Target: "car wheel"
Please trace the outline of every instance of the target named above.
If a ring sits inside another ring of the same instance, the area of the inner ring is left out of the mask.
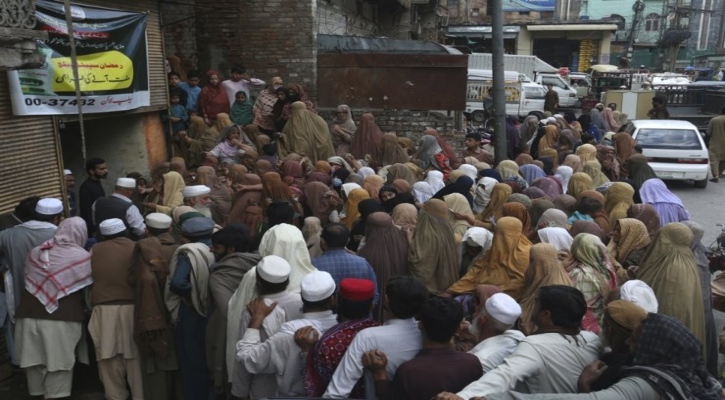
[[[485,113],[482,111],[475,111],[471,113],[471,120],[478,123],[484,122],[486,118]]]
[[[697,188],[703,189],[707,187],[708,181],[707,177],[706,179],[700,180],[694,182],[694,187]]]

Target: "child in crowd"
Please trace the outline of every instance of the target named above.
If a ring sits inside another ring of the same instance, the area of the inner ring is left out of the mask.
[[[188,115],[184,106],[180,102],[182,89],[177,89],[170,92],[170,104],[171,104],[168,117],[166,119],[172,123],[172,131],[175,137],[182,131],[186,130],[189,119]]]
[[[179,73],[175,71],[168,72],[169,92],[170,93],[173,91],[178,91],[179,99],[179,104],[186,108],[188,98],[188,94],[181,88],[180,83],[181,82]]]
[[[185,91],[187,95],[186,109],[188,116],[196,116],[198,112],[198,106],[199,98],[202,89],[199,85],[200,81],[200,76],[198,71],[194,70],[195,71],[191,71],[187,74],[188,78],[188,81],[179,83],[179,87]]]
[[[248,125],[252,123],[254,118],[253,110],[253,106],[248,100],[246,93],[243,91],[238,91],[235,96],[235,103],[232,105],[231,110],[230,117],[233,123],[237,125],[244,126]]]

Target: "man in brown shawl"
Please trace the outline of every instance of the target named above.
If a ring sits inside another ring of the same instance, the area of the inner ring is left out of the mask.
[[[213,234],[211,250],[214,254],[216,262],[211,268],[211,273],[209,279],[209,287],[211,295],[214,300],[215,308],[207,326],[207,356],[210,361],[210,368],[217,392],[226,386],[230,372],[226,370],[226,325],[229,300],[239,285],[245,273],[258,264],[262,257],[258,254],[248,253],[250,240],[249,229],[245,224],[232,224]]]
[[[136,243],[134,254],[132,271],[135,284],[135,293],[134,338],[142,358],[141,367],[144,398],[153,399],[167,399],[174,396],[174,373],[178,368],[172,333],[169,322],[169,317],[163,297],[163,289],[169,273],[168,265],[177,246],[170,232],[172,218],[162,213],[151,213],[146,218],[147,237]]]
[[[725,168],[725,106],[719,111],[722,115],[712,118],[708,125],[707,134],[709,141],[708,149],[712,175],[711,182],[718,182],[720,176]]]

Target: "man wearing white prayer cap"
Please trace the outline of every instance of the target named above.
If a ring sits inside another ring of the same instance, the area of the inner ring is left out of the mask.
[[[474,317],[469,330],[480,342],[468,352],[478,357],[481,362],[484,373],[488,372],[503,363],[504,359],[510,355],[516,348],[519,342],[525,338],[524,334],[518,330],[512,328],[521,315],[522,310],[519,304],[509,295],[502,293],[496,293],[487,299],[484,305]]]
[[[192,185],[190,186],[186,186],[183,191],[184,205],[192,207],[197,211],[201,213],[208,218],[212,217],[210,206],[211,201],[210,188],[205,185]]]
[[[56,199],[43,199],[33,196],[20,201],[12,215],[22,223],[18,225],[0,231],[0,257],[4,260],[3,264],[7,266],[8,272],[13,279],[13,285],[5,287],[5,292],[0,292],[0,309],[6,309],[10,311],[0,316],[0,324],[4,329],[8,353],[14,365],[19,365],[19,361],[16,357],[14,339],[14,329],[15,325],[12,319],[15,310],[11,305],[20,303],[21,296],[25,290],[25,269],[27,257],[32,248],[40,245],[54,236],[62,213],[62,203]]]
[[[256,269],[256,279],[259,296],[267,306],[276,305],[269,315],[264,318],[259,333],[260,342],[265,342],[268,338],[277,333],[285,322],[301,318],[303,304],[300,294],[287,291],[291,267],[287,261],[277,255],[268,255],[258,262]],[[275,375],[267,373],[253,374],[247,372],[242,361],[235,359],[236,344],[245,334],[252,318],[249,310],[245,308],[243,312],[238,336],[233,338],[233,345],[227,351],[231,356],[227,361],[232,383],[232,393],[235,397],[246,398],[264,398],[277,396],[277,379]]]
[[[64,169],[64,177],[66,188],[68,194],[69,214],[71,216],[77,216],[77,198],[76,194],[74,190],[75,186],[75,177],[72,171],[68,169]]]
[[[528,393],[577,393],[579,377],[587,366],[599,359],[604,348],[598,335],[581,329],[581,323],[587,311],[587,303],[582,292],[572,286],[556,285],[539,287],[533,314],[533,319],[538,329],[536,334],[525,337],[504,362],[456,394],[442,392],[435,397],[440,400],[468,399],[474,397],[483,397],[516,389]],[[501,317],[509,321],[513,319],[508,312],[502,312]]]
[[[172,217],[162,213],[151,213],[146,216],[146,237],[136,243],[133,265],[135,281],[136,307],[143,311],[136,314],[135,324],[136,342],[141,354],[141,368],[144,382],[143,391],[144,399],[166,399],[174,397],[173,393],[168,393],[173,384],[177,369],[176,350],[168,339],[173,333],[169,315],[164,300],[164,293],[162,289],[166,283],[166,276],[158,273],[159,260],[171,260],[175,251],[179,246],[171,234]],[[160,329],[164,334],[159,334]]]
[[[658,313],[658,302],[654,291],[644,282],[640,280],[630,280],[623,284],[620,289],[620,299],[628,301],[637,305],[649,313]]]
[[[338,322],[336,316],[332,311],[333,299],[336,288],[335,281],[329,273],[321,271],[314,271],[305,275],[300,284],[303,304],[303,314],[301,319],[290,321],[282,325],[279,331],[262,343],[260,339],[260,329],[265,318],[277,305],[268,306],[257,298],[250,306],[252,318],[243,337],[237,344],[237,360],[241,361],[248,372],[256,374],[263,373],[276,373],[277,389],[276,397],[307,397],[300,372],[302,367],[302,359],[299,355],[301,350],[295,341],[296,330],[310,326],[312,329],[303,331],[318,338]]]
[[[135,304],[136,294],[134,285],[128,278],[133,267],[136,243],[129,238],[128,231],[124,221],[118,218],[109,218],[99,222],[99,231],[102,241],[93,246],[91,257],[91,267],[93,279],[93,288],[91,297],[92,315],[88,326],[89,332],[94,344],[100,377],[104,387],[106,398],[129,398],[128,386],[132,398],[143,398],[143,389],[140,353],[134,340]],[[123,344],[119,349],[117,343]]]
[[[131,238],[135,240],[140,239],[144,234],[146,228],[143,217],[137,207],[133,204],[131,199],[136,189],[136,183],[135,179],[122,177],[117,179],[114,193],[109,196],[99,198],[92,206],[93,214],[93,221],[96,226],[106,219],[116,218],[122,220],[131,234]]]

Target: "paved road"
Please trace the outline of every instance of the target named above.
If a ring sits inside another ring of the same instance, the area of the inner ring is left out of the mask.
[[[708,246],[714,242],[717,236],[720,232],[720,227],[715,226],[716,223],[725,224],[725,206],[725,179],[721,179],[719,183],[709,182],[705,189],[698,189],[693,187],[692,182],[674,181],[666,181],[667,185],[675,194],[679,196],[690,213],[692,220],[702,225],[706,231],[703,240],[703,245]]]

